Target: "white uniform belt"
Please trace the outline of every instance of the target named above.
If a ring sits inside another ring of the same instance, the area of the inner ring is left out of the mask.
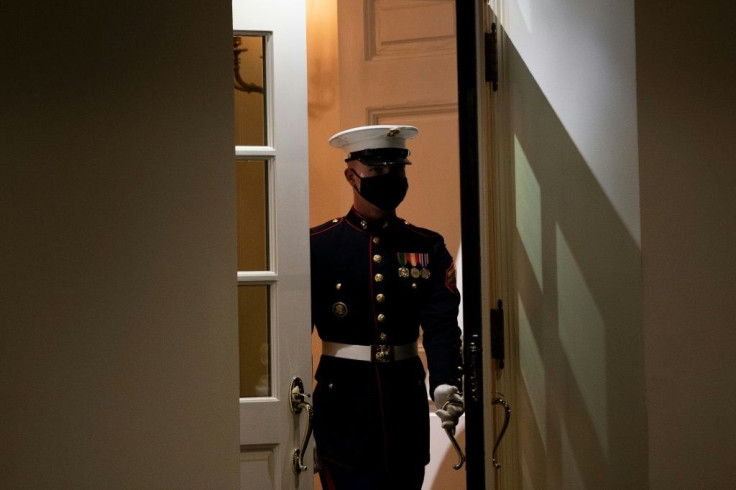
[[[326,341],[322,340],[322,354],[324,355],[346,359],[373,362],[386,362],[406,360],[418,356],[418,346],[416,341],[411,343],[397,346],[391,345],[357,345]]]

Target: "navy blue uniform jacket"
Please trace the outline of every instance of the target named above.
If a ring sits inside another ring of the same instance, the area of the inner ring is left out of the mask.
[[[312,322],[322,340],[348,344],[371,345],[402,345],[417,341],[421,325],[429,372],[430,393],[439,384],[461,385],[461,334],[457,321],[460,297],[455,284],[454,264],[441,236],[434,232],[413,226],[394,216],[373,224],[352,209],[347,215],[311,229]],[[429,460],[429,410],[424,368],[419,357],[379,364],[322,355],[318,366],[314,396],[314,432],[318,455],[322,458],[347,467],[373,470],[390,469],[396,465],[425,465]]]

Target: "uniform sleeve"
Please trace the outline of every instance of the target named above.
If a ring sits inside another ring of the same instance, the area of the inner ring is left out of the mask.
[[[420,320],[423,331],[423,345],[427,355],[429,374],[430,394],[434,394],[434,389],[440,384],[447,384],[454,385],[461,389],[462,355],[461,331],[457,320],[460,300],[460,296],[455,284],[454,273],[454,261],[443,243],[440,239],[434,248],[433,254],[430,258],[432,280],[432,288],[420,316]]]

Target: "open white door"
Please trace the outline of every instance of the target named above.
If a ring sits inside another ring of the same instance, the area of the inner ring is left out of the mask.
[[[309,409],[305,405],[297,414],[292,409],[291,385],[299,377],[308,392],[312,387],[310,339],[308,186],[305,3],[300,1],[272,0],[233,0],[234,55],[238,69],[235,78],[235,147],[238,194],[238,277],[240,344],[240,412],[241,488],[264,489],[312,488],[311,449],[306,452],[303,440],[308,430]],[[303,461],[295,461],[295,448]]]

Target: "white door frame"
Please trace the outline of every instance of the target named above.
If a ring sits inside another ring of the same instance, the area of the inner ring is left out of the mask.
[[[233,34],[257,34],[265,37],[266,146],[238,146],[235,150],[236,158],[268,161],[268,218],[270,263],[266,271],[243,271],[238,273],[238,285],[268,285],[270,289],[270,397],[240,398],[241,488],[248,488],[260,481],[268,481],[271,488],[312,488],[311,451],[304,451],[304,464],[310,467],[308,471],[294,472],[293,451],[301,446],[303,435],[307,430],[306,411],[296,415],[291,409],[291,381],[298,376],[310,392],[312,381],[310,339],[309,223],[308,186],[306,51],[306,2],[287,0],[234,0],[233,5]]]

